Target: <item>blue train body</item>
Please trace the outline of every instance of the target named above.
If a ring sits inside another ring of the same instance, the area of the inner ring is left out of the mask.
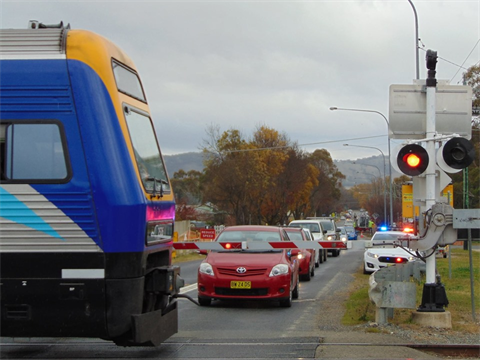
[[[2,176],[0,186],[0,238],[2,309],[1,336],[82,336],[109,339],[123,345],[146,344],[158,345],[178,330],[176,295],[181,281],[178,267],[171,266],[171,256],[175,205],[173,195],[153,129],[146,100],[137,98],[122,89],[114,68],[121,66],[123,72],[137,76],[132,62],[123,52],[107,40],[95,34],[80,30],[73,31],[63,27],[42,29],[38,27],[33,30],[17,31],[0,30],[0,135]],[[16,40],[37,35],[58,37],[60,53],[46,54],[32,50],[25,56],[21,51],[21,41],[15,51],[4,45],[9,36]],[[143,176],[142,169],[146,167],[158,174]],[[152,139],[148,150],[142,143]],[[146,133],[150,126],[152,134]]]

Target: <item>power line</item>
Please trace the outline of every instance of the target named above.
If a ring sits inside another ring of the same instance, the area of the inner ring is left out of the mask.
[[[470,52],[467,56],[462,64],[462,67],[473,52],[475,48],[476,48],[480,41],[480,39],[478,39],[476,43]],[[457,71],[454,75],[450,81],[451,83],[453,80],[460,70],[460,68],[459,67]]]
[[[462,65],[459,65],[453,62],[439,56],[437,56],[437,58],[442,60],[453,65],[458,67],[460,71],[460,69],[468,70],[467,68],[463,67],[464,62]],[[426,52],[426,50],[422,48],[419,48],[422,50]],[[479,40],[480,42],[480,39]],[[477,42],[478,44],[478,41]]]
[[[379,135],[377,136],[373,136],[354,138],[335,140],[326,141],[310,143],[300,144],[290,145],[271,147],[260,148],[250,149],[244,149],[232,150],[224,151],[227,153],[243,152],[258,151],[268,150],[281,149],[290,148],[294,146],[305,146],[316,145],[332,143],[360,140],[376,138],[383,137],[387,135]]]

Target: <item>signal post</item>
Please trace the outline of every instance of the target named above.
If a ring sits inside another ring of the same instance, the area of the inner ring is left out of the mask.
[[[449,305],[444,286],[436,276],[436,267],[435,250],[438,245],[443,246],[454,243],[457,239],[456,231],[453,227],[453,207],[446,203],[440,193],[451,180],[444,172],[456,172],[470,165],[474,156],[474,148],[470,141],[471,135],[471,121],[472,89],[467,86],[453,86],[443,83],[437,89],[436,71],[437,53],[428,49],[426,57],[428,76],[424,85],[419,82],[413,85],[391,85],[390,90],[390,117],[389,138],[403,139],[407,142],[390,154],[392,167],[405,174],[413,177],[414,204],[421,205],[419,230],[415,237],[406,238],[398,245],[425,252],[426,272],[426,280],[423,291],[422,302],[417,312],[427,318],[426,325],[432,325],[431,318],[437,318],[451,322],[450,316],[437,316],[445,312],[444,306]],[[436,144],[444,143],[437,151]],[[436,322],[436,326],[449,327]]]

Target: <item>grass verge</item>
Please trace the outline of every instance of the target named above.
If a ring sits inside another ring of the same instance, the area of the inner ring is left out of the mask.
[[[203,260],[205,257],[205,255],[201,255],[194,251],[190,250],[176,250],[175,252],[175,256],[172,255],[172,262],[173,264],[178,263],[189,261],[198,260]]]
[[[463,332],[480,334],[480,252],[473,251],[474,296],[474,304],[476,312],[476,323],[473,319],[472,313],[470,280],[469,259],[468,251],[458,249],[452,249],[451,260],[451,279],[449,275],[449,258],[436,258],[437,270],[441,276],[441,280],[445,287],[449,305],[446,310],[450,311],[452,319],[452,329]],[[375,304],[370,301],[368,294],[368,282],[369,276],[362,273],[362,267],[355,275],[355,281],[352,283],[350,296],[345,305],[345,312],[342,321],[343,325],[357,325],[375,321]],[[394,309],[394,317],[388,322],[398,325],[412,325],[412,309]],[[417,299],[416,304],[420,306],[422,296],[424,281],[417,283]]]

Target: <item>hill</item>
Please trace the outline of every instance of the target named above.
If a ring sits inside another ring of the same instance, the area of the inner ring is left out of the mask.
[[[380,177],[384,178],[384,169],[383,156],[379,155],[366,158],[351,160],[340,160],[334,162],[340,172],[347,177],[343,182],[343,186],[348,188],[360,183],[369,183],[376,178]],[[164,155],[166,165],[169,176],[173,177],[174,173],[182,169],[187,172],[191,170],[203,171],[203,154],[200,152],[190,152],[174,155]],[[389,159],[386,159],[385,169],[387,177],[389,173]],[[394,178],[402,175],[394,171],[393,174]]]
[[[173,177],[174,173],[182,169],[187,172],[191,170],[203,171],[203,154],[200,152],[190,152],[186,153],[171,155],[164,155],[165,163],[169,177]]]

